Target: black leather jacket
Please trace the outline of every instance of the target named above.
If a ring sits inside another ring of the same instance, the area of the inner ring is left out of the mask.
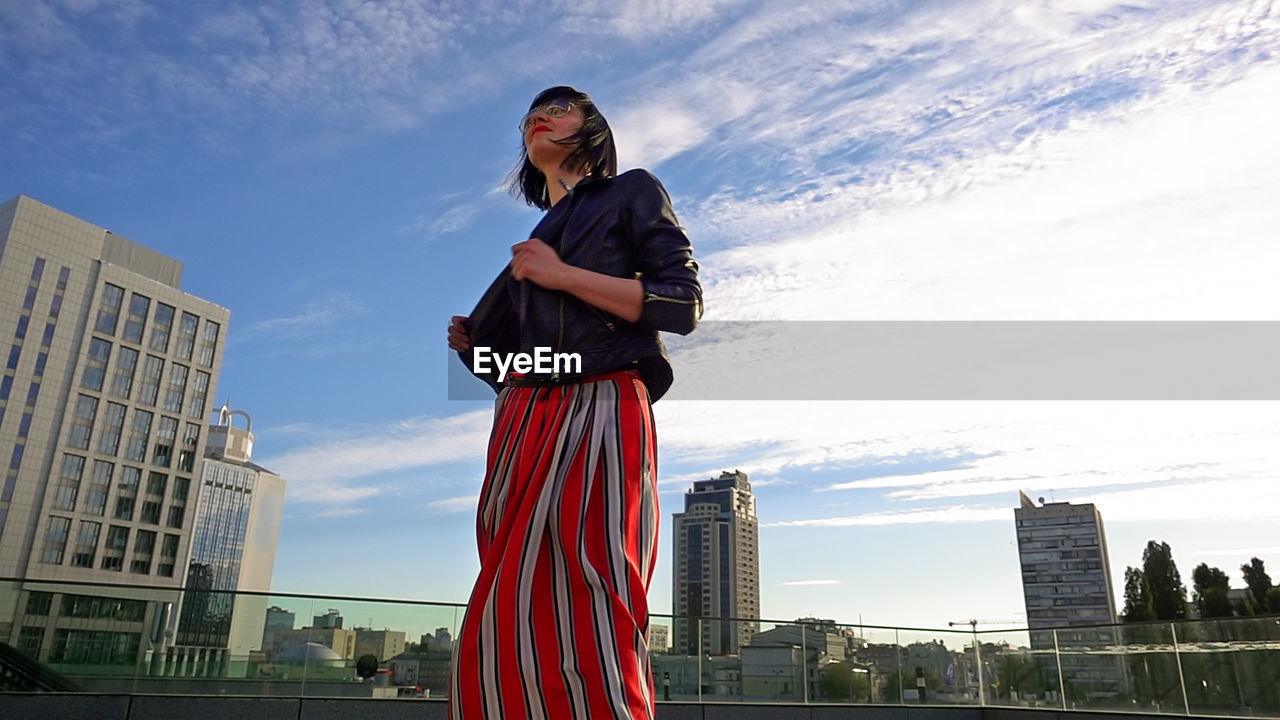
[[[573,381],[577,377],[637,366],[654,402],[663,395],[672,383],[672,369],[658,331],[686,334],[693,330],[702,313],[702,294],[690,243],[672,211],[668,195],[656,178],[645,170],[636,169],[614,178],[584,178],[548,212],[531,234],[552,246],[566,264],[617,277],[638,278],[643,285],[644,299],[641,317],[634,324],[590,305],[565,292],[549,290],[528,281],[514,281],[506,268],[496,279],[470,317],[468,330],[472,347],[489,346],[492,352],[518,352],[533,355],[538,346],[559,353],[578,353],[581,358],[581,374],[531,373],[528,378],[549,383]],[[468,369],[496,389],[501,387],[491,361],[489,373],[475,373],[470,350],[459,354]]]

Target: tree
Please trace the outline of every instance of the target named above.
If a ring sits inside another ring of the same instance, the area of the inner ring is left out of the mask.
[[[366,654],[357,659],[356,665],[357,675],[366,680],[372,677],[377,673],[379,665],[378,659],[373,654]]]
[[[1141,569],[1130,566],[1126,568],[1125,575],[1124,608],[1122,615],[1125,622],[1143,622],[1152,621],[1156,619],[1150,586],[1145,575]]]
[[[918,688],[915,668],[904,668],[883,675],[883,701],[892,703],[903,702],[901,690],[913,690]],[[936,669],[931,665],[926,664],[921,667],[924,676],[927,700],[940,687],[941,681]]]
[[[1273,587],[1267,590],[1266,599],[1266,607],[1268,613],[1276,614],[1280,614],[1280,587]]]
[[[1207,563],[1202,563],[1193,570],[1193,600],[1201,618],[1213,618],[1230,617],[1234,614],[1228,594],[1229,590],[1229,577],[1225,572],[1218,568],[1208,566]]]
[[[1013,699],[1012,694],[1016,693],[1019,697],[1042,696],[1048,688],[1041,667],[1031,658],[1008,654],[1001,658],[996,670],[995,690],[997,699]]]
[[[1170,547],[1167,543],[1151,540],[1148,544],[1143,556],[1143,572],[1150,589],[1155,619],[1163,621],[1186,619],[1188,615],[1187,608],[1186,591],[1172,556]]]
[[[1268,612],[1268,607],[1266,600],[1267,593],[1272,587],[1271,579],[1265,570],[1263,561],[1256,557],[1252,557],[1250,562],[1241,566],[1241,571],[1247,587],[1252,598],[1254,607],[1260,612]]]
[[[822,688],[822,699],[829,701],[839,701],[854,702],[871,701],[870,683],[865,672],[855,673],[851,665],[839,662],[834,662],[825,666],[823,671]]]

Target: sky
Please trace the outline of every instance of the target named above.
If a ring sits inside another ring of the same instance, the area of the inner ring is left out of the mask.
[[[757,1],[709,0],[183,3],[124,0],[0,1],[0,199],[23,193],[184,262],[183,289],[232,310],[217,399],[252,414],[256,460],[289,482],[272,590],[464,602],[477,570],[473,522],[492,403],[447,399],[448,317],[466,313],[540,217],[504,189],[520,145],[515,125],[541,88],[568,83],[589,92],[614,129],[623,168],[646,167],[663,182],[701,262],[707,321],[1280,320],[1280,202],[1280,8],[1259,0],[1081,0]],[[650,598],[653,612],[670,611],[671,521],[692,481],[736,469],[748,472],[758,500],[762,615],[925,627],[973,618],[991,626],[1025,621],[1013,520],[1018,490],[1052,501],[1095,502],[1104,517],[1117,596],[1148,540],[1168,541],[1186,582],[1200,561],[1224,568],[1240,588],[1239,565],[1257,555],[1280,577],[1280,408],[1275,401],[759,400],[664,400],[656,404],[663,531]],[[718,372],[695,333],[672,344],[676,377]],[[935,347],[942,360],[964,363],[964,344]]]

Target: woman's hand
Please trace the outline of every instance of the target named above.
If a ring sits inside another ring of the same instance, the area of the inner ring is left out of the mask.
[[[450,348],[456,351],[465,351],[470,349],[469,336],[466,327],[466,323],[469,318],[465,316],[452,316],[450,325],[448,331],[448,344]]]
[[[531,238],[512,247],[513,257],[511,264],[512,277],[519,281],[528,280],[546,289],[555,290],[564,290],[571,268],[559,258],[555,250],[538,238]]]

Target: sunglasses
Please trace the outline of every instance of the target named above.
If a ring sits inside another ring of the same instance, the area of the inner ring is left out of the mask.
[[[550,118],[559,118],[567,114],[575,107],[574,103],[568,100],[554,100],[532,110],[518,123],[518,128],[522,135],[527,132],[534,123],[534,116],[540,114]]]

